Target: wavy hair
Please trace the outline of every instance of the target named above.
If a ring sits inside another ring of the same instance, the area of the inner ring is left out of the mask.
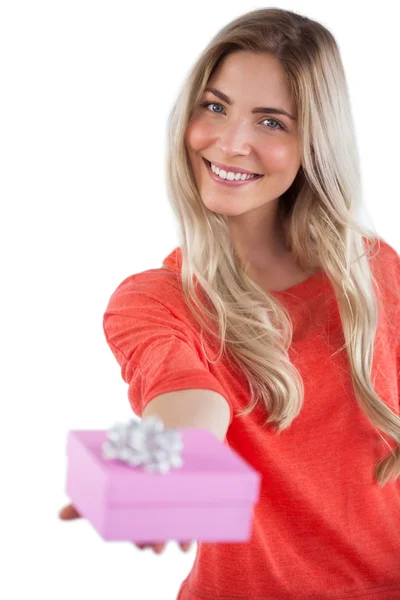
[[[396,480],[400,473],[400,419],[380,398],[374,390],[371,378],[374,342],[377,330],[379,310],[373,290],[374,280],[368,258],[376,243],[372,234],[357,222],[356,211],[360,207],[361,189],[359,161],[347,85],[338,47],[332,34],[320,23],[293,12],[275,8],[256,9],[235,19],[217,33],[202,53],[186,78],[168,121],[167,170],[167,194],[180,225],[182,259],[181,282],[187,304],[200,325],[219,340],[220,348],[215,363],[225,351],[228,360],[243,371],[248,381],[251,401],[246,409],[235,416],[248,415],[261,400],[268,414],[265,424],[275,423],[278,434],[289,426],[301,410],[304,400],[303,380],[287,354],[294,333],[289,314],[276,298],[257,285],[242,266],[235,251],[225,216],[209,211],[200,198],[185,143],[185,133],[192,114],[211,76],[228,54],[243,51],[271,54],[280,61],[288,87],[297,108],[302,165],[291,186],[279,197],[278,216],[282,224],[287,246],[298,264],[306,270],[314,267],[315,256],[331,283],[338,303],[345,343],[337,352],[346,349],[357,402],[391,452],[379,460],[374,469],[375,480],[383,487],[392,475]],[[393,450],[382,436],[379,429],[396,442]],[[203,313],[217,326],[217,332],[202,318]],[[202,302],[196,292],[197,286],[207,302]]]

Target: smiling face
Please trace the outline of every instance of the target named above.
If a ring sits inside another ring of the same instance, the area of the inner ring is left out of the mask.
[[[297,132],[297,121],[271,110],[254,112],[255,107],[265,107],[271,109],[282,109],[296,118],[296,108],[289,94],[280,62],[272,56],[240,51],[227,56],[208,82],[207,87],[215,91],[205,91],[194,111],[186,131],[185,141],[198,189],[204,204],[213,212],[233,217],[237,217],[250,212],[258,220],[267,215],[271,216],[271,209],[276,208],[279,197],[290,187],[301,165],[299,143]],[[227,165],[237,171],[261,174],[262,176],[241,184],[234,179],[232,184],[215,176],[204,158],[215,164]],[[202,107],[207,101],[211,104]]]

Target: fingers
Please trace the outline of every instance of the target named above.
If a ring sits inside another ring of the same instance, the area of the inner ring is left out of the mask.
[[[69,520],[76,519],[81,517],[80,513],[76,510],[74,506],[70,504],[62,508],[59,513],[59,518],[63,520]]]
[[[163,552],[167,544],[166,542],[164,543],[155,543],[153,544],[143,543],[139,544],[137,543],[133,544],[136,545],[139,549],[144,550],[148,548],[151,548],[155,553],[159,554]]]
[[[156,544],[152,544],[153,551],[158,554],[161,554],[164,550],[167,544],[165,543],[154,543]]]
[[[164,551],[166,546],[167,546],[167,542],[163,542],[165,543],[155,543],[151,544],[145,543],[138,543],[133,544],[136,545],[139,549],[144,550],[148,548],[151,548],[156,554],[160,554]],[[187,552],[191,547],[193,542],[191,541],[189,542],[179,542],[179,547],[185,552]]]
[[[189,551],[192,545],[192,542],[180,542],[179,544],[182,550],[185,552]]]

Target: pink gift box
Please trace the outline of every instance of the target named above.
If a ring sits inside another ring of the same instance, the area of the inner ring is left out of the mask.
[[[258,501],[262,476],[237,453],[221,442],[209,430],[193,428],[178,429],[184,444],[181,453],[183,465],[164,474],[145,471],[142,466],[133,467],[119,460],[107,460],[102,457],[102,443],[107,440],[106,431],[72,431],[68,432],[67,449],[68,462],[66,492],[79,513],[91,523],[102,538],[107,541],[129,541],[139,543],[165,542],[169,540],[186,541],[194,540],[213,542],[244,542],[250,539],[254,504]]]

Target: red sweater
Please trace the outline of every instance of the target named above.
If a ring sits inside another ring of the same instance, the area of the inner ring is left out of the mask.
[[[173,270],[158,268],[132,275],[122,282],[111,297],[104,316],[104,329],[107,341],[121,368],[122,376],[128,385],[128,396],[133,412],[140,417],[145,406],[155,395],[190,388],[216,390],[228,400],[231,413],[230,422],[225,441],[263,476],[259,502],[255,505],[251,538],[247,543],[198,543],[194,566],[179,590],[178,600],[301,600],[400,599],[400,481],[390,480],[382,489],[373,479],[375,463],[389,451],[358,405],[354,394],[345,351],[332,355],[344,342],[340,318],[332,288],[325,273],[318,273],[288,290],[273,293],[289,310],[294,329],[293,341],[288,353],[304,380],[305,395],[303,408],[290,427],[279,435],[263,424],[266,418],[265,407],[259,406],[245,418],[232,418],[236,412],[246,407],[249,401],[249,389],[243,375],[222,359],[218,364],[208,365],[201,348],[199,326],[185,304],[179,277],[182,256],[178,247],[163,262]],[[399,415],[398,371],[399,367],[399,338],[400,258],[393,248],[381,239],[381,250],[371,261],[372,270],[381,291],[382,308],[376,341],[372,377],[378,396]],[[208,356],[216,356],[208,346]]]

